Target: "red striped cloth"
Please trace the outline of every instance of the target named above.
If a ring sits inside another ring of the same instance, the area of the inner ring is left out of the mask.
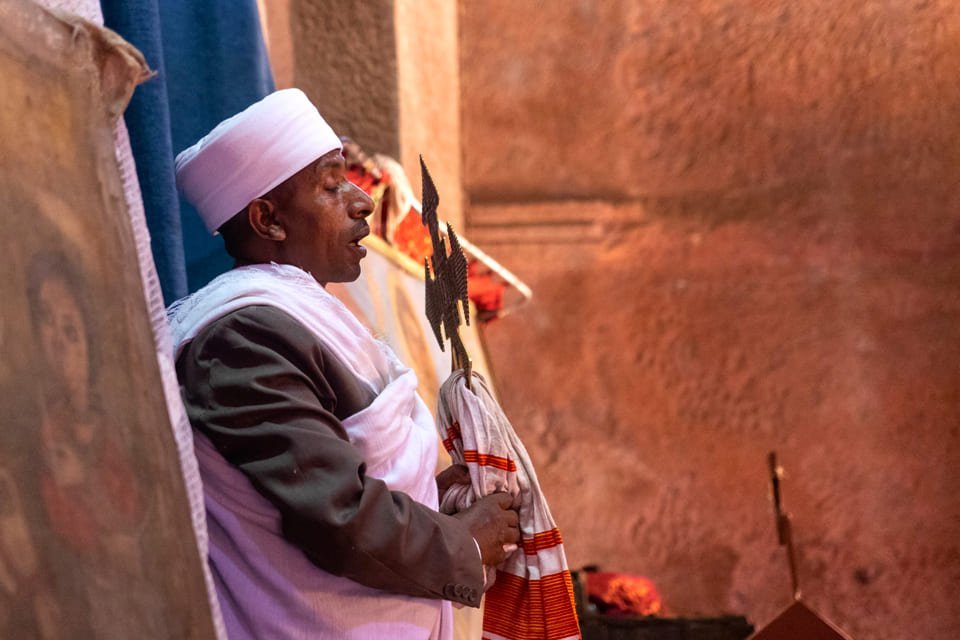
[[[444,513],[454,513],[470,506],[478,497],[497,492],[508,492],[514,496],[514,506],[519,508],[521,547],[499,567],[487,569],[488,589],[485,594],[483,638],[491,640],[563,640],[581,637],[574,602],[572,582],[563,549],[563,542],[541,490],[526,450],[481,377],[474,373],[472,380],[473,393],[466,388],[464,374],[459,371],[451,375],[441,388],[438,404],[439,427],[443,443],[455,463],[464,464],[470,469],[471,485],[453,485],[442,497],[440,508]]]

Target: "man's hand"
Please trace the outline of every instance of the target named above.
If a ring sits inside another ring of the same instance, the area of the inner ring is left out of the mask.
[[[483,564],[493,566],[500,564],[508,554],[504,549],[504,545],[514,545],[519,542],[518,513],[511,508],[513,497],[506,493],[494,493],[480,499],[469,508],[454,515],[464,522],[479,545]]]
[[[436,476],[436,481],[440,500],[442,500],[445,493],[452,485],[456,484],[469,485],[471,482],[468,466],[460,464],[455,464],[446,468]]]

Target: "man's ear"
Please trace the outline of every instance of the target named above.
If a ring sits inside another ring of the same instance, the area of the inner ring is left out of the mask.
[[[250,226],[257,235],[267,240],[276,241],[282,241],[286,239],[286,231],[280,220],[276,206],[271,201],[261,198],[256,198],[247,206],[247,215]]]

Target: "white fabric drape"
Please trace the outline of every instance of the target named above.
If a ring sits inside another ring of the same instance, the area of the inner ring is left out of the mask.
[[[323,638],[415,640],[452,638],[452,605],[447,601],[389,594],[320,570],[282,537],[279,511],[256,491],[241,471],[226,461],[205,437],[196,438],[210,525],[210,556],[217,575],[221,604],[231,640]],[[438,448],[433,417],[416,392],[417,380],[413,371],[403,366],[385,343],[375,339],[340,301],[323,289],[309,274],[291,265],[263,264],[238,268],[220,276],[204,288],[169,307],[170,324],[177,353],[204,328],[233,311],[252,305],[266,305],[282,310],[304,326],[377,396],[366,409],[342,421],[349,439],[367,463],[367,475],[383,480],[391,490],[401,491],[434,510],[438,505],[434,471]]]

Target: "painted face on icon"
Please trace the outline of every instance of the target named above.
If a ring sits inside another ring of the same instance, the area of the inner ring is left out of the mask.
[[[61,278],[52,277],[47,279],[40,285],[38,299],[39,336],[48,371],[57,378],[56,382],[66,393],[73,409],[85,410],[88,399],[89,375],[89,350],[84,316],[75,295]]]

